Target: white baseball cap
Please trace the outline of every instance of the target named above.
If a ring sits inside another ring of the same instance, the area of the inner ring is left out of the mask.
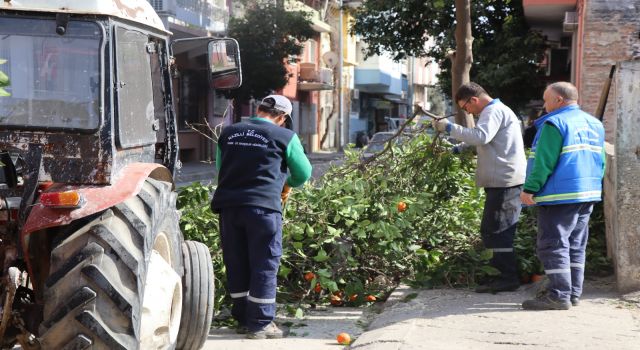
[[[269,95],[262,99],[260,105],[268,108],[275,109],[279,111],[284,112],[290,118],[292,110],[292,105],[289,99],[281,95]]]

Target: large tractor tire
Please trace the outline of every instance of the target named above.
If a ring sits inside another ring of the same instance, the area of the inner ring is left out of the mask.
[[[176,193],[172,192],[170,183],[147,178],[139,194],[107,210],[95,219],[71,234],[53,248],[50,261],[50,274],[45,283],[43,321],[40,330],[42,349],[96,349],[100,350],[175,349],[181,314],[183,261],[182,248],[183,239],[178,226],[179,217],[175,207]]]
[[[183,300],[181,324],[176,349],[181,350],[196,350],[201,348],[206,340],[208,335],[212,320],[214,305],[214,275],[211,257],[208,247],[203,243],[192,241],[185,241],[183,245],[183,249],[185,272],[183,282]]]

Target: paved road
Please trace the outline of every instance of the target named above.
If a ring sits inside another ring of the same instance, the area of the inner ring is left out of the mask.
[[[356,308],[329,307],[324,309],[309,312],[303,319],[297,319],[280,315],[277,320],[278,323],[291,324],[289,336],[283,339],[253,340],[246,339],[244,335],[235,334],[234,330],[226,328],[212,329],[203,350],[284,350],[298,349],[305,350],[344,349],[344,346],[339,345],[336,340],[337,333],[346,332],[355,337],[362,333],[371,316],[370,309]]]
[[[343,331],[349,332],[356,339],[349,349],[368,350],[463,349],[572,349],[640,349],[640,293],[621,297],[614,289],[614,283],[609,278],[587,282],[581,305],[566,311],[523,311],[519,304],[534,293],[535,285],[522,286],[517,292],[496,294],[475,294],[469,290],[452,289],[414,290],[406,286],[397,288],[386,303],[375,308],[363,309],[335,308],[314,312],[303,320],[293,320],[294,325],[307,324],[303,327],[292,327],[292,336],[279,340],[249,340],[226,329],[213,330],[205,346],[204,350],[225,349],[257,349],[261,350],[300,349],[344,349],[335,340],[336,333]],[[280,322],[293,321],[289,318],[280,318]],[[362,327],[368,323],[367,331],[363,333]]]

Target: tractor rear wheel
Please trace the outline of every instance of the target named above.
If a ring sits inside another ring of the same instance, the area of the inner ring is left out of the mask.
[[[206,340],[208,335],[212,320],[214,305],[214,272],[210,253],[208,247],[203,243],[192,241],[185,241],[183,245],[183,249],[185,272],[183,282],[184,287],[182,313],[182,319],[176,348],[179,350],[196,350],[201,348]]]
[[[54,247],[50,259],[50,274],[45,283],[43,321],[40,330],[42,349],[171,349],[175,347],[180,322],[182,302],[182,275],[183,271],[182,238],[178,224],[179,217],[175,207],[176,193],[171,191],[171,184],[147,178],[139,194],[107,210],[95,219],[71,234]]]

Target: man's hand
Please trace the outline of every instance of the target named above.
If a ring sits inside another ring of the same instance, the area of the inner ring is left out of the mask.
[[[283,205],[287,200],[292,190],[292,188],[286,184],[285,184],[282,190],[281,195],[281,199]]]
[[[432,124],[434,124],[434,128],[441,132],[446,132],[447,130],[447,128],[450,123],[447,119],[439,119],[441,120],[437,120]]]
[[[520,197],[521,200],[523,204],[528,205],[535,205],[536,203],[533,198],[534,195],[529,193],[523,192],[521,192]]]

